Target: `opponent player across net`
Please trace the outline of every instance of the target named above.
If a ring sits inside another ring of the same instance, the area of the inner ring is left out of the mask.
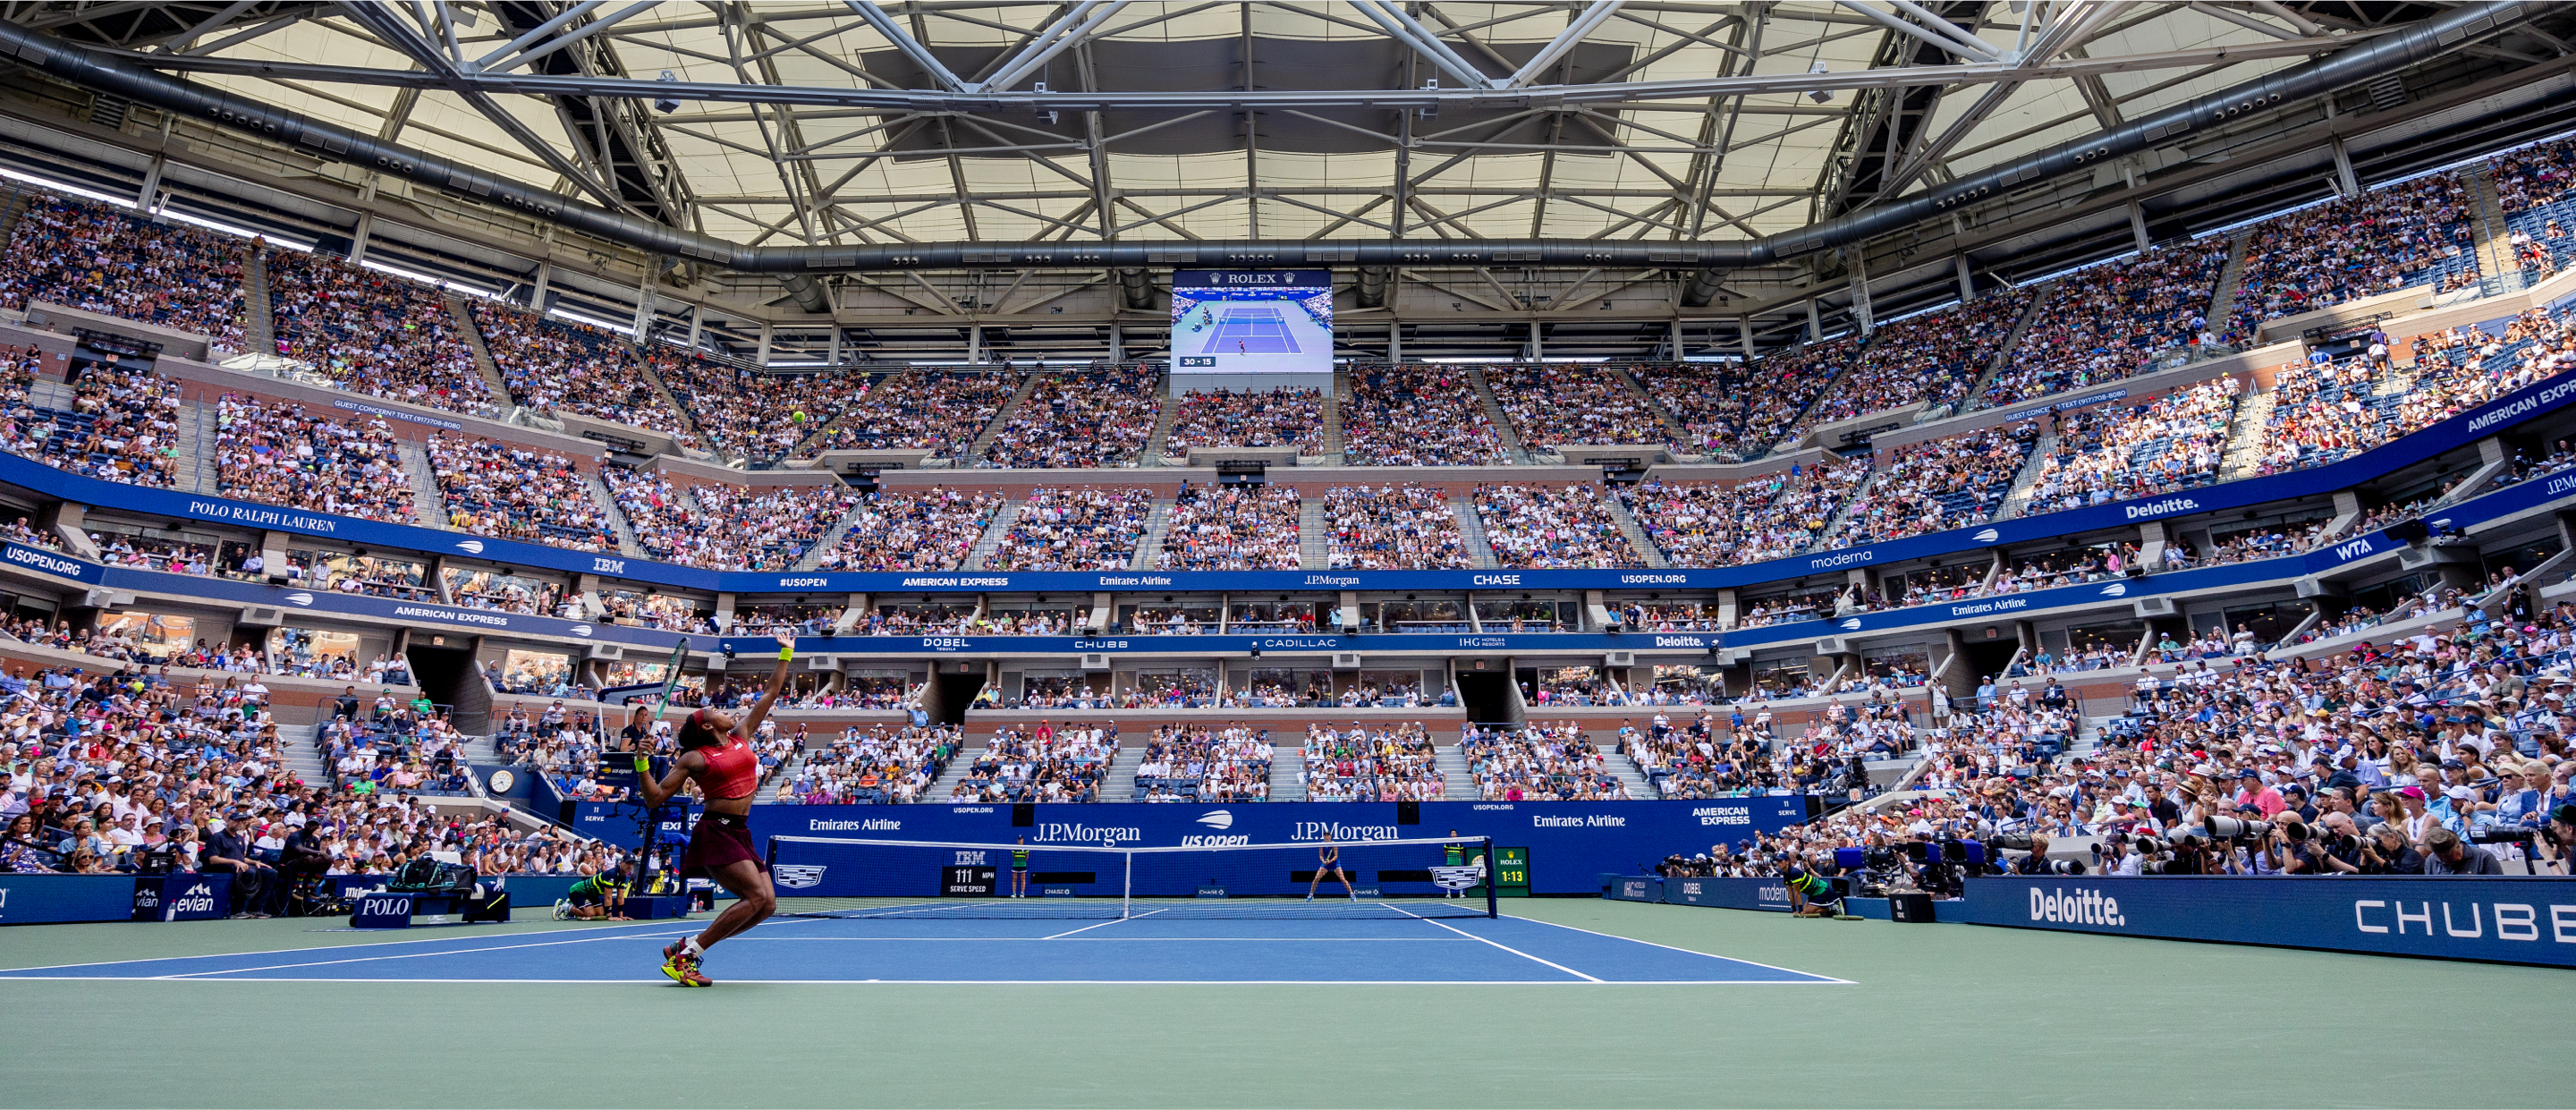
[[[785,835],[770,838],[768,855],[784,914],[813,917],[1116,918],[1147,915],[1175,918],[1412,918],[1498,915],[1489,865],[1494,850],[1488,837],[1454,835],[1437,838],[1311,840],[1281,843],[1147,847],[1127,844],[907,841]],[[1340,887],[1341,898],[1312,898],[1319,885]]]

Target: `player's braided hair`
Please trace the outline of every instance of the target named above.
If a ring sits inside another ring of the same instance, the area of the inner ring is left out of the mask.
[[[684,751],[698,748],[718,746],[724,742],[724,734],[717,731],[711,723],[714,711],[707,708],[697,708],[686,718],[677,732],[676,741],[680,749]]]

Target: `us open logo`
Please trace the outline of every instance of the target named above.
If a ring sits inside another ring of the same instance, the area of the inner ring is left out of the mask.
[[[790,889],[807,889],[818,885],[826,869],[826,865],[780,865],[775,868],[773,873],[778,886]]]

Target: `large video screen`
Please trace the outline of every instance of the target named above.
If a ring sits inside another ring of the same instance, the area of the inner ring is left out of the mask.
[[[1330,270],[1176,270],[1173,285],[1172,366],[1175,373],[1330,373],[1332,369],[1332,295]]]

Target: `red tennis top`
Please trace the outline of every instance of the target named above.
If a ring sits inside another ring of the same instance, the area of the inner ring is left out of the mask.
[[[725,743],[701,749],[707,770],[700,778],[710,799],[732,799],[752,796],[757,787],[760,770],[757,757],[745,739],[738,734],[727,736]]]

